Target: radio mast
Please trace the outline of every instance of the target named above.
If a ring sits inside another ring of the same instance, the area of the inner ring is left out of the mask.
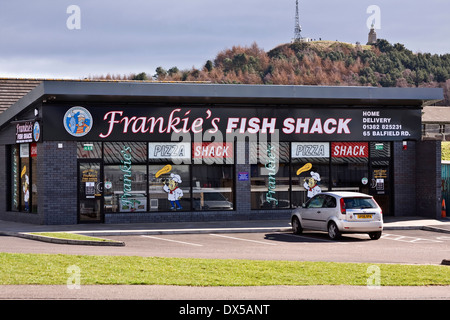
[[[295,20],[294,37],[294,42],[298,42],[302,41],[301,31],[302,31],[301,27],[299,23],[299,15],[298,4],[298,0],[296,0],[296,11]]]

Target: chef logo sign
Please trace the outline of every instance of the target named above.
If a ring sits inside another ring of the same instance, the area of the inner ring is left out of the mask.
[[[64,127],[68,133],[75,137],[80,137],[84,136],[89,133],[92,127],[93,123],[93,119],[89,111],[82,107],[74,107],[69,109],[66,113],[64,117],[63,124],[64,122]]]

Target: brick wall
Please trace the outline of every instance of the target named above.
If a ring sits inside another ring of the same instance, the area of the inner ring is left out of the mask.
[[[44,213],[44,224],[77,224],[77,149],[76,142],[58,141],[38,143],[38,153],[39,187],[40,185],[39,195],[38,212]],[[62,143],[62,148],[58,148],[58,143]]]
[[[403,150],[402,142],[393,142],[393,159],[394,163],[393,167],[394,173],[394,184],[393,188],[394,192],[394,216],[412,216],[416,215],[416,207],[415,203],[416,191],[416,142],[412,141],[408,141],[407,150]]]
[[[441,141],[422,141],[417,143],[416,162],[416,215],[431,218],[441,218],[441,203],[442,199],[441,184]]]
[[[420,216],[432,218],[440,218],[441,210],[441,141],[408,141],[407,146],[407,150],[403,150],[402,146],[402,142],[394,142],[394,212],[395,216]]]

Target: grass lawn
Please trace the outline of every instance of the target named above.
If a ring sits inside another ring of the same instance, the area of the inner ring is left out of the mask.
[[[442,154],[441,159],[444,160],[450,160],[450,142],[442,142],[441,145]]]
[[[60,232],[35,232],[29,234],[40,236],[42,236],[60,239],[75,240],[95,241],[104,242],[113,242],[112,240],[82,235],[70,233]]]
[[[65,285],[72,274],[67,272],[67,268],[74,265],[80,269],[81,285],[96,284],[125,284],[209,286],[254,286],[277,285],[366,285],[373,273],[367,269],[374,264],[317,262],[278,261],[172,258],[125,256],[108,256],[29,254],[0,253],[0,285],[25,284]],[[450,285],[450,267],[446,266],[424,265],[408,265],[378,264],[380,272],[380,285],[385,286],[399,286]]]

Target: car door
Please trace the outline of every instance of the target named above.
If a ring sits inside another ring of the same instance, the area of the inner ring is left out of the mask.
[[[320,223],[319,216],[321,212],[324,200],[324,195],[318,194],[309,200],[306,204],[302,211],[302,223],[305,228],[310,229],[314,229],[316,230],[320,228]]]
[[[322,207],[318,210],[316,218],[317,222],[315,223],[317,223],[316,227],[320,230],[327,231],[327,224],[329,220],[329,218],[336,214],[337,206],[337,199],[330,195],[321,195],[324,197],[323,200]]]

